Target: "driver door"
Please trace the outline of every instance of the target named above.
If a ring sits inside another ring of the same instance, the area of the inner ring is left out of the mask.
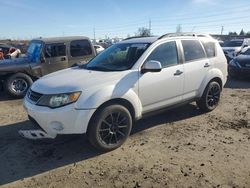
[[[178,53],[176,41],[172,41],[161,44],[154,49],[145,62],[152,60],[161,62],[162,68],[161,72],[153,73],[150,72],[140,75],[139,84],[139,95],[142,103],[143,109],[143,113],[150,112],[150,111],[166,107],[182,101],[183,90],[184,80],[184,71],[183,64],[180,63]]]
[[[63,43],[57,43],[55,44],[49,44],[45,45],[45,63],[42,64],[44,74],[48,74],[62,69],[68,68],[68,59],[66,53],[66,45]]]

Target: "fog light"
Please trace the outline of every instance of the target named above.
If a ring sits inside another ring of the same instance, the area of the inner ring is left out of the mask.
[[[62,131],[64,129],[63,125],[59,122],[55,121],[55,122],[50,123],[51,128],[56,131]]]

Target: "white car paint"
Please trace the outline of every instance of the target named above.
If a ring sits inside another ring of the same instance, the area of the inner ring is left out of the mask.
[[[97,53],[98,54],[105,50],[105,48],[104,48],[100,45],[93,45]]]
[[[141,73],[141,68],[146,59],[153,50],[162,43],[175,40],[179,45],[181,39],[194,39],[194,37],[182,36],[184,37],[177,37],[165,38],[157,40],[151,45],[147,49],[130,70],[113,72],[91,71],[76,67],[53,73],[42,78],[37,81],[32,85],[31,90],[43,94],[56,94],[80,91],[82,92],[81,96],[75,103],[54,109],[47,107],[38,106],[30,102],[27,95],[24,100],[24,106],[30,116],[36,120],[38,124],[42,127],[49,136],[54,137],[58,134],[75,134],[86,133],[89,122],[92,116],[101,105],[112,99],[122,99],[127,101],[133,106],[135,113],[135,119],[141,118],[143,114],[152,111],[189,100],[201,97],[202,93],[209,82],[216,77],[221,79],[223,86],[226,82],[227,74],[227,65],[225,57],[222,50],[217,41],[211,38],[207,39],[216,43],[216,52],[217,56],[213,58],[200,60],[185,64],[180,64],[176,66],[165,68],[160,72],[156,73]],[[132,39],[128,41],[121,41],[124,43],[129,42],[140,41],[144,39]],[[179,76],[174,76],[174,73],[178,70],[184,73]],[[203,67],[207,64],[209,64],[208,68]]]

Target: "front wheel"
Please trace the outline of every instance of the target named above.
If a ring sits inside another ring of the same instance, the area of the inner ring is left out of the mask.
[[[24,97],[29,88],[32,84],[33,82],[31,78],[27,74],[21,73],[16,73],[7,78],[5,81],[4,88],[5,86],[5,91],[12,96],[18,98]]]
[[[120,105],[112,105],[104,108],[98,111],[97,112],[92,119],[89,125],[88,132],[87,131],[88,138],[91,144],[98,149],[104,151],[109,151],[117,148],[121,146],[126,140],[130,134],[132,126],[132,118],[130,112],[124,107]]]
[[[219,83],[215,81],[211,81],[207,86],[201,98],[201,99],[196,102],[198,107],[203,111],[205,112],[209,112],[213,110],[218,106],[220,99],[221,91],[221,87]]]

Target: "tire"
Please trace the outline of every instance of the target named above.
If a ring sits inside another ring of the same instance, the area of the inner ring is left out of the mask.
[[[132,118],[130,113],[126,107],[119,105],[111,105],[98,110],[94,115],[91,120],[88,128],[87,135],[90,142],[93,146],[99,150],[107,152],[115,149],[121,146],[126,140],[130,134],[132,126]]]
[[[7,93],[13,97],[17,98],[21,98],[25,96],[27,92],[31,85],[32,85],[33,81],[30,76],[26,75],[28,74],[21,73],[17,73],[8,77],[5,81],[4,85],[4,89]]]
[[[205,89],[201,98],[196,102],[198,107],[204,112],[208,112],[212,111],[218,106],[220,99],[221,91],[221,87],[219,83],[215,81],[213,81],[209,83]]]

